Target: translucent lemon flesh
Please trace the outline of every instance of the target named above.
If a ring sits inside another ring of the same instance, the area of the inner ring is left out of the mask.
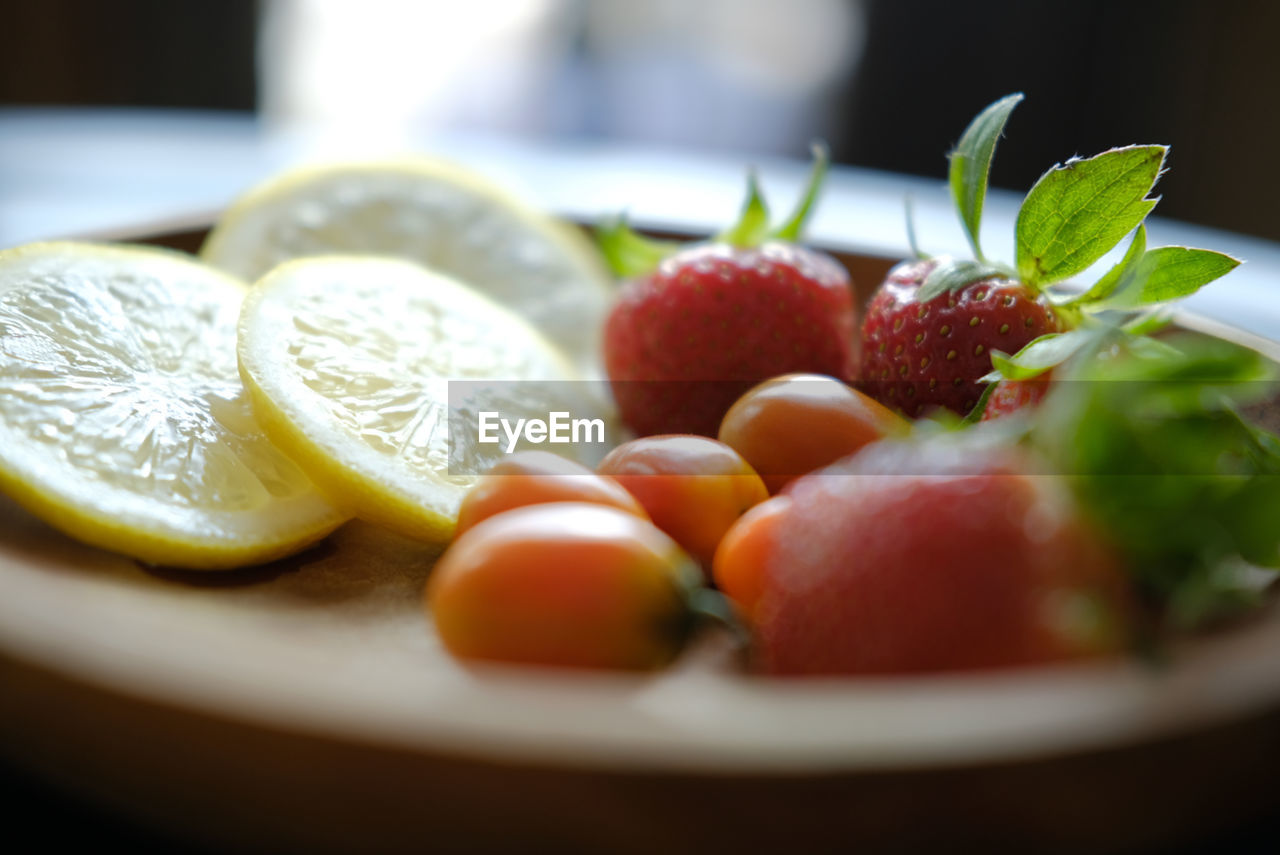
[[[176,253],[153,249],[50,242],[0,252],[0,487],[50,524],[93,544],[155,563],[196,568],[226,568],[267,561],[300,549],[328,533],[346,518],[314,489],[306,475],[270,442],[257,425],[236,368],[236,322],[245,287],[232,278]]]
[[[557,409],[610,424],[606,407],[556,348],[522,319],[460,283],[410,263],[366,257],[328,257],[287,262],[262,279],[246,299],[240,321],[239,350],[241,371],[263,428],[304,467],[317,484],[356,515],[419,539],[441,541],[451,536],[462,494],[505,450],[501,444],[480,444],[475,430],[480,412],[493,411],[509,419],[546,416]],[[550,449],[579,457],[607,451],[607,442]]]
[[[578,231],[526,206],[458,166],[426,159],[310,168],[283,175],[249,192],[226,212],[207,240],[201,255],[211,263],[251,283],[285,260],[325,254],[373,254],[415,261],[474,287],[528,320],[581,365],[598,360],[598,333],[611,296],[608,277],[592,247]]]

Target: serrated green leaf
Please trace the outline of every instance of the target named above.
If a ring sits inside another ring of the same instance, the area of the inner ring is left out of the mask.
[[[1127,281],[1137,267],[1146,251],[1146,233],[1145,226],[1139,226],[1134,234],[1129,247],[1121,261],[1116,264],[1089,289],[1066,302],[1062,305],[1086,305],[1099,302],[1108,297]]]
[[[943,257],[929,273],[917,292],[917,301],[926,302],[950,291],[957,291],[977,281],[994,276],[1005,277],[1009,274],[1005,268],[974,260]]]
[[[748,194],[737,223],[725,231],[717,235],[715,239],[735,246],[744,247],[758,246],[764,239],[768,232],[769,213],[758,183],[754,170],[748,173]]]
[[[1022,204],[1016,221],[1017,269],[1023,281],[1032,289],[1068,278],[1088,268],[1142,222],[1158,201],[1147,197],[1160,174],[1168,148],[1164,146],[1132,146],[1114,149],[1087,159],[1073,159],[1046,172],[1029,191]]]
[[[989,179],[989,172],[995,148],[1011,112],[1024,97],[1020,92],[1000,99],[987,107],[973,119],[950,154],[949,181],[956,206],[975,256],[980,261],[985,260],[980,245],[980,225]]]
[[[1168,245],[1147,251],[1122,280],[1110,295],[1096,303],[1096,309],[1130,309],[1174,300],[1193,294],[1205,285],[1228,273],[1241,263],[1238,259],[1215,251]]]
[[[814,161],[809,180],[804,193],[790,217],[777,229],[770,233],[771,237],[784,241],[797,242],[802,239],[804,228],[820,193],[830,160],[829,151],[825,143],[817,140],[810,146]]]
[[[1026,380],[1039,376],[1070,358],[1085,344],[1098,335],[1096,331],[1085,328],[1077,328],[1064,333],[1050,333],[1039,337],[1030,342],[1015,354],[1011,356],[998,351],[992,351],[992,364],[1000,377],[1015,380]]]
[[[594,228],[596,243],[610,269],[618,277],[627,278],[646,274],[656,269],[662,259],[676,251],[683,245],[678,242],[654,240],[643,236],[631,229],[624,216],[620,216]]]

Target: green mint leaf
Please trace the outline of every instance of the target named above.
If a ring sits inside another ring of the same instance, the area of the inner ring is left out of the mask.
[[[596,243],[609,267],[617,277],[628,278],[643,275],[655,270],[662,259],[678,250],[683,245],[674,241],[660,241],[644,237],[630,228],[622,215],[594,228]]]
[[[1148,600],[1161,606],[1167,623],[1184,629],[1248,604],[1260,572],[1264,582],[1273,576],[1260,568],[1280,566],[1280,437],[1244,422],[1237,410],[1240,402],[1273,395],[1276,366],[1251,350],[1205,336],[1178,334],[1163,340],[1123,337],[1095,359],[1073,361],[1070,382],[1059,383],[1034,413],[1029,441],[1074,490],[1080,507],[1121,552],[1125,568]]]
[[[1073,276],[1092,265],[1145,219],[1158,200],[1146,198],[1159,177],[1168,149],[1164,146],[1132,146],[1110,150],[1088,159],[1073,159],[1046,172],[1025,196],[1016,221],[1017,270],[1025,284],[1034,289]]]
[[[1276,380],[1278,366],[1251,349],[1202,335],[1184,333],[1160,338],[1130,336],[1114,340],[1123,358],[1098,359],[1080,367],[1071,378],[1087,381],[1085,385],[1104,385],[1111,381],[1117,388],[1148,389],[1146,396],[1137,396],[1124,407],[1128,413],[1163,418],[1175,413],[1222,411],[1254,402],[1271,391],[1270,385]]]
[[[1098,335],[1097,331],[1087,328],[1077,328],[1064,333],[1052,333],[1041,336],[1030,342],[1015,354],[1010,356],[997,350],[992,351],[992,363],[999,377],[1015,380],[1026,380],[1039,376],[1070,358],[1085,344]]]
[[[1173,318],[1170,312],[1164,308],[1157,308],[1137,315],[1123,324],[1121,328],[1126,332],[1135,336],[1148,336],[1166,329],[1172,322]]]
[[[1213,621],[1229,619],[1261,605],[1263,601],[1261,580],[1254,581],[1251,577],[1260,572],[1268,579],[1274,575],[1242,561],[1226,561],[1191,574],[1168,593],[1167,623],[1176,630],[1189,631]]]
[[[1176,355],[1176,347],[1159,339],[1144,335],[1139,335],[1132,338],[1128,343],[1129,350],[1136,356],[1148,359],[1162,359]]]
[[[1020,92],[1000,99],[987,107],[973,119],[950,154],[949,180],[953,198],[975,256],[980,262],[985,260],[980,247],[980,225],[994,151],[1011,112],[1024,97]]]
[[[809,180],[804,194],[791,215],[785,223],[771,233],[770,237],[785,241],[798,242],[802,239],[804,228],[819,195],[829,164],[829,151],[825,143],[816,140],[811,146],[814,161]]]
[[[1111,294],[1096,303],[1096,307],[1106,309],[1130,309],[1174,300],[1193,294],[1205,285],[1228,273],[1241,263],[1238,259],[1215,251],[1176,246],[1167,246],[1147,251],[1132,269],[1125,275]]]
[[[914,217],[914,201],[912,196],[908,195],[904,197],[904,215],[909,248],[913,256],[917,259],[925,259],[930,257],[920,249],[917,238]]]
[[[768,232],[769,213],[760,189],[754,170],[748,173],[748,195],[741,212],[738,223],[716,236],[715,240],[725,242],[737,247],[749,247],[758,246],[764,239]]]
[[[1086,291],[1067,301],[1062,305],[1085,305],[1098,302],[1108,297],[1130,278],[1146,251],[1146,230],[1144,225],[1140,225],[1134,233],[1131,243],[1123,258]]]
[[[994,276],[1005,277],[1009,274],[1006,269],[990,264],[973,260],[942,257],[927,276],[917,292],[917,301],[924,303],[950,291],[957,291],[974,282]]]

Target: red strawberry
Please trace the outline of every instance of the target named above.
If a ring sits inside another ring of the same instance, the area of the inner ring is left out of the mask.
[[[1147,251],[1144,221],[1159,199],[1149,197],[1163,170],[1168,147],[1146,145],[1113,148],[1088,159],[1075,158],[1047,170],[1023,198],[1014,225],[1015,260],[1012,266],[987,259],[979,241],[991,161],[1009,115],[1023,97],[1016,92],[989,105],[970,123],[949,155],[949,183],[956,210],[973,252],[973,259],[940,258],[906,263],[894,269],[870,302],[863,327],[862,370],[867,392],[912,417],[938,406],[966,415],[980,398],[981,384],[1004,378],[1022,382],[1071,358],[1088,336],[1062,332],[1065,317],[1084,334],[1097,316],[1125,312],[1133,314],[1124,329],[1145,327],[1143,315],[1169,299],[1186,295],[1233,269],[1240,262],[1220,253],[1183,247],[1160,247]],[[1025,385],[1006,384],[991,391],[996,399],[987,412],[991,418],[1042,398],[1047,381]],[[1125,256],[1090,286],[1065,292],[1057,286],[1086,271],[1128,235],[1132,235]],[[919,257],[913,228],[908,216],[908,240]]]
[[[1027,407],[1035,406],[1040,402],[1048,391],[1051,378],[1051,371],[1023,381],[1005,378],[998,381],[988,397],[981,419],[987,421],[1007,415]]]
[[[609,316],[605,328],[605,364],[623,420],[638,434],[691,433],[716,436],[723,415],[740,395],[760,381],[782,374],[798,372],[825,374],[848,381],[856,377],[856,316],[848,273],[830,257],[792,244],[771,242],[753,250],[714,243],[685,250],[663,261],[656,272],[627,282]]]
[[[1036,337],[1062,329],[1062,324],[1052,307],[1015,280],[990,276],[921,303],[917,297],[921,285],[938,262],[934,259],[904,263],[894,268],[878,289],[867,308],[862,331],[862,384],[869,395],[913,418],[937,406],[965,415],[975,404],[984,388],[977,382],[991,371],[991,350],[1015,353]]]
[[[799,234],[816,197],[826,165],[825,152],[817,148],[814,171],[805,196],[787,224],[770,232],[768,215],[753,178],[739,225],[712,241],[671,252],[672,246],[649,243],[620,225],[599,234],[602,248],[617,273],[631,277],[623,286],[607,320],[604,335],[605,365],[623,421],[639,435],[689,433],[716,436],[722,416],[743,392],[767,378],[794,372],[819,373],[852,382],[857,373],[857,315],[848,272],[830,256],[798,245]]]
[[[728,596],[747,599],[760,667],[776,674],[860,674],[923,672],[1023,665],[1119,652],[1125,648],[1132,615],[1130,587],[1111,548],[1085,523],[1060,479],[1030,473],[1028,462],[1013,449],[967,446],[933,439],[922,442],[883,441],[825,469],[796,480],[781,495],[742,519],[739,526],[761,526],[758,538],[731,529],[717,558],[717,580],[738,581],[741,593],[726,585]]]

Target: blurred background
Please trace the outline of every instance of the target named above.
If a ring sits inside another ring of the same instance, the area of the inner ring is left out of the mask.
[[[809,140],[826,138],[838,164],[942,179],[947,149],[977,110],[1002,94],[1023,90],[1028,99],[1014,114],[994,169],[993,185],[1023,192],[1052,164],[1121,144],[1163,142],[1173,147],[1161,216],[1280,240],[1276,174],[1265,162],[1280,129],[1280,63],[1270,41],[1280,27],[1280,5],[1266,0],[1079,0],[1071,4],[998,0],[957,3],[920,0],[540,0],[222,0],[212,3],[159,0],[44,0],[8,4],[0,36],[0,245],[222,205],[239,190],[288,162],[325,155],[435,149],[447,153],[509,151],[641,149],[721,156],[739,172],[750,158],[806,158]]]

